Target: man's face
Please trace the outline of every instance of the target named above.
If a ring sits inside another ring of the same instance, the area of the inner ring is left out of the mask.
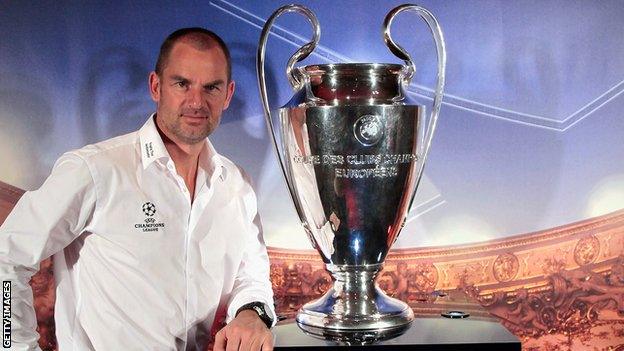
[[[190,145],[202,142],[219,124],[222,112],[228,107],[234,91],[234,81],[228,83],[227,72],[227,62],[224,54],[217,44],[205,50],[200,50],[182,40],[173,46],[166,64],[160,77],[153,71],[150,75],[150,93],[153,99],[157,104],[157,122],[158,126],[164,134],[175,142]]]

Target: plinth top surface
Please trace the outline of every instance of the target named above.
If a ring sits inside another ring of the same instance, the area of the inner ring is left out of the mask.
[[[496,321],[475,319],[471,317],[460,319],[440,318],[432,317],[416,318],[406,332],[394,338],[364,345],[331,340],[325,340],[308,335],[300,329],[293,320],[279,325],[274,328],[275,342],[275,350],[296,350],[303,349],[310,350],[321,349],[325,350],[349,348],[378,350],[476,350],[521,350],[521,344],[518,338]]]

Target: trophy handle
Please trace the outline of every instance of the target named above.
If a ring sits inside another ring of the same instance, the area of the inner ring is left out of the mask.
[[[266,44],[270,33],[270,29],[273,25],[274,21],[280,16],[285,13],[292,12],[296,12],[305,16],[312,26],[314,31],[312,40],[297,50],[288,60],[286,72],[289,82],[295,91],[301,88],[303,83],[301,74],[294,70],[294,64],[303,60],[309,56],[317,46],[320,39],[320,28],[318,20],[314,13],[304,6],[296,4],[292,4],[283,6],[276,10],[267,20],[261,34],[256,60],[258,75],[258,80],[265,109],[266,112],[268,109],[264,70]]]
[[[424,165],[429,151],[436,126],[442,100],[445,80],[446,52],[444,38],[443,34],[438,22],[432,14],[426,9],[417,5],[409,4],[404,4],[395,8],[388,13],[383,24],[383,34],[384,40],[387,46],[394,55],[403,60],[408,65],[409,69],[407,76],[405,78],[405,84],[408,85],[416,71],[416,67],[409,53],[402,47],[394,42],[390,33],[390,28],[395,16],[404,11],[412,11],[417,13],[427,24],[434,38],[436,45],[438,69],[436,89],[433,101],[433,106],[430,115],[424,140],[424,147],[421,158],[417,163],[417,170],[416,174],[417,178],[410,202],[410,210],[421,178]]]
[[[294,4],[283,6],[276,10],[267,20],[262,30],[259,43],[256,60],[257,75],[259,88],[266,122],[268,130],[281,170],[297,212],[302,220],[304,220],[303,213],[301,206],[297,200],[291,178],[285,167],[285,156],[280,153],[273,125],[273,119],[268,100],[268,96],[266,87],[265,64],[265,54],[268,37],[270,33],[270,29],[277,18],[284,13],[292,12],[296,12],[305,16],[312,26],[314,31],[312,40],[300,48],[292,55],[288,61],[286,72],[289,83],[295,91],[299,90],[304,83],[303,76],[300,71],[294,68],[294,64],[303,60],[311,54],[317,45],[320,39],[320,28],[319,23],[314,13],[305,6]]]

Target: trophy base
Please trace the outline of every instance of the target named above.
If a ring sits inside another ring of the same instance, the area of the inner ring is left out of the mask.
[[[359,343],[365,343],[395,337],[407,330],[414,317],[412,309],[405,303],[399,300],[389,297],[375,284],[374,279],[378,271],[377,267],[370,271],[360,271],[354,272],[352,267],[347,268],[327,265],[336,280],[334,286],[319,299],[306,304],[301,308],[296,318],[298,326],[305,332],[313,336],[334,340]]]

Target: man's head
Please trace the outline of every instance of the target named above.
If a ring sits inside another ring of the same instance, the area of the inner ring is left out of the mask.
[[[164,41],[161,46],[158,58],[154,70],[158,75],[162,75],[164,69],[167,63],[171,51],[175,43],[182,38],[194,44],[199,48],[207,49],[209,45],[215,43],[222,49],[227,61],[227,71],[228,83],[231,79],[231,58],[229,50],[224,41],[215,33],[209,30],[199,27],[179,29],[170,34]]]
[[[151,96],[157,104],[157,126],[169,138],[179,144],[193,145],[203,141],[219,124],[222,112],[228,108],[235,86],[231,78],[231,68],[229,52],[222,39],[212,32],[201,28],[185,28],[174,32],[163,42],[154,72],[150,74],[149,84]]]

